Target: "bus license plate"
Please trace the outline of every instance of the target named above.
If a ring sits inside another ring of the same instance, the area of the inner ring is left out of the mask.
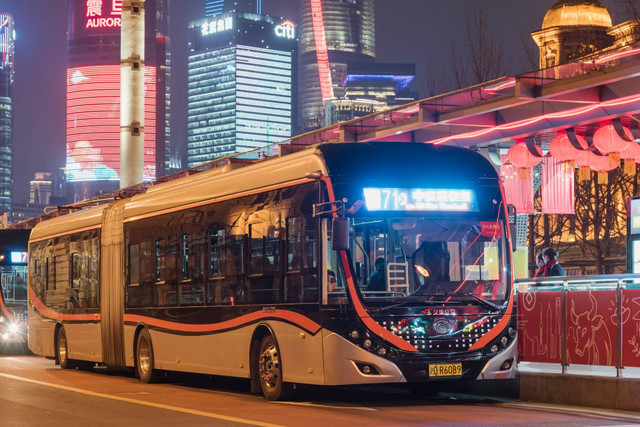
[[[429,364],[429,378],[446,377],[454,377],[462,375],[462,367],[461,363],[456,363],[452,364]]]

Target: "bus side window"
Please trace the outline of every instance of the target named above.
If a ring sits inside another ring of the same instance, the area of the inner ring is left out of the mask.
[[[94,308],[99,308],[99,265],[100,237],[97,231],[95,232],[90,241],[90,256],[88,269],[89,289],[88,291],[89,307]]]
[[[316,302],[318,294],[317,289],[317,241],[315,227],[315,221],[311,216],[286,218],[286,229],[287,235],[286,244],[286,259],[285,292],[286,302]]]
[[[225,245],[225,230],[220,228],[220,224],[215,224],[210,227],[207,232],[208,238],[208,255],[209,253],[208,268],[207,297],[207,304],[223,304],[223,293],[230,293],[227,288],[223,286],[225,277],[225,265],[227,260]],[[228,298],[233,295],[224,295]]]
[[[226,241],[224,252],[224,257],[225,263],[224,268],[225,274],[223,298],[222,304],[228,304],[233,305],[245,303],[245,287],[244,283],[245,277],[245,235],[232,234]]]
[[[180,286],[180,305],[200,305],[204,304],[203,291],[204,253],[205,245],[203,232],[199,232],[191,235],[183,234],[181,240],[181,250],[182,280]]]
[[[71,254],[71,284],[70,301],[73,307],[76,308],[81,307],[82,305],[80,298],[81,265],[82,263],[82,254],[77,252]]]
[[[177,238],[170,238],[168,239],[160,239],[156,241],[156,287],[158,299],[158,306],[172,306],[177,305],[176,283],[177,243]]]

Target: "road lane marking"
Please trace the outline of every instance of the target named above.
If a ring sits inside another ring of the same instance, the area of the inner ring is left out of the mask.
[[[530,409],[542,409],[559,412],[568,412],[589,415],[595,415],[603,417],[608,417],[620,419],[625,419],[640,420],[640,415],[637,415],[631,412],[601,409],[597,409],[585,407],[580,407],[561,405],[526,402],[511,402],[509,403],[499,403],[496,405]]]
[[[162,409],[179,412],[233,422],[250,425],[266,427],[284,427],[277,424],[273,424],[235,417],[184,408],[168,405],[144,401],[118,396],[95,392],[67,386],[26,378],[0,372],[0,376],[16,380],[64,390],[92,396],[105,398]]]
[[[376,409],[367,407],[357,406],[345,406],[329,405],[317,404],[310,402],[285,402],[275,401],[274,403],[288,405],[301,406],[317,408],[334,409],[358,410],[363,411],[379,411]]]

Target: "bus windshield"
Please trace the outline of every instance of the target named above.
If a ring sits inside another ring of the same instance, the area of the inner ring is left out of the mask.
[[[462,218],[397,217],[393,218],[382,217],[378,218],[352,218],[352,242],[351,246],[353,265],[365,303],[378,305],[382,298],[400,299],[439,304],[472,303],[496,309],[505,303],[508,292],[505,227],[501,221],[484,221]]]

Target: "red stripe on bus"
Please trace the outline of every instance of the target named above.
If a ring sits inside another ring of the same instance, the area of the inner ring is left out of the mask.
[[[223,322],[208,324],[189,324],[167,321],[146,316],[130,314],[125,314],[124,317],[125,322],[144,323],[148,325],[175,331],[200,333],[215,332],[239,327],[265,319],[281,319],[292,323],[310,332],[315,335],[321,328],[319,324],[308,318],[298,313],[287,310],[276,310],[272,312],[258,311]]]
[[[53,320],[74,321],[91,321],[93,322],[100,321],[101,317],[99,313],[83,314],[63,314],[48,308],[40,299],[36,297],[35,293],[31,287],[29,287],[29,300],[32,306],[41,314],[45,317]]]
[[[355,283],[351,274],[350,267],[345,251],[341,251],[341,255],[350,296],[358,315],[368,329],[379,337],[389,342],[402,350],[410,352],[419,352],[416,348],[408,342],[382,326],[370,316],[357,295],[355,287]],[[330,201],[335,201],[335,196],[333,191],[332,184],[329,177],[323,176],[321,178],[327,186]],[[335,212],[334,217],[339,216]]]
[[[0,307],[5,316],[9,319],[23,328],[27,328],[27,324],[19,320],[12,315],[8,310],[4,303],[4,299],[2,295],[0,295]]]

